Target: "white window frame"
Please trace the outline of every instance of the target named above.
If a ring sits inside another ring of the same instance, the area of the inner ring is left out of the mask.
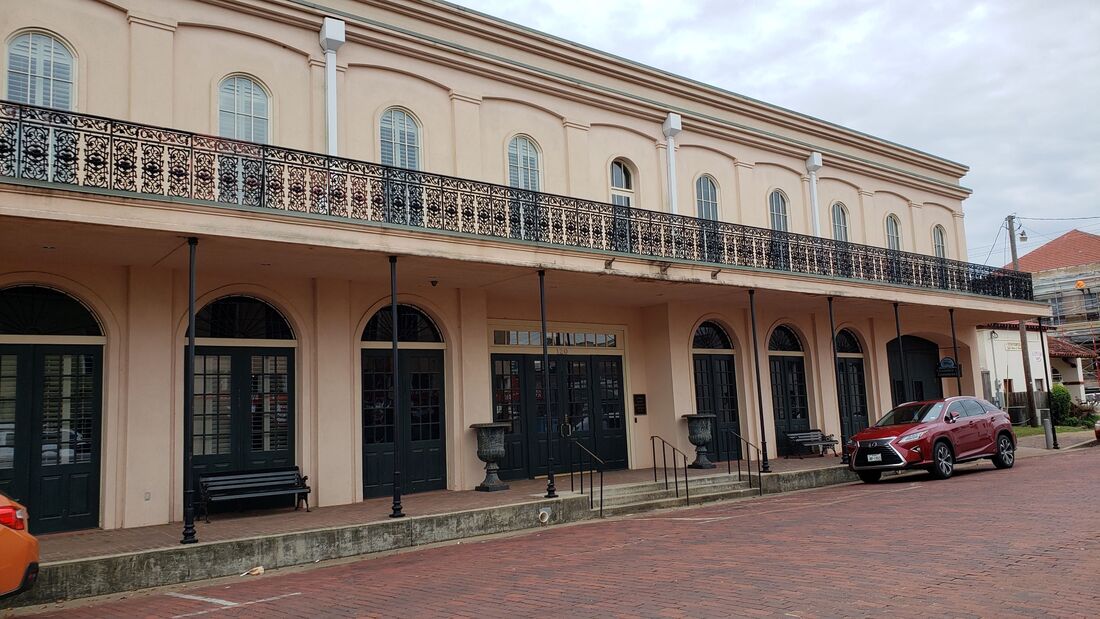
[[[885,225],[886,241],[887,249],[894,251],[902,251],[901,228],[901,223],[899,218],[895,214],[891,214],[886,217]]]
[[[932,229],[932,239],[934,255],[938,258],[948,258],[947,251],[947,235],[946,230],[943,225],[937,224]]]
[[[789,202],[785,194],[781,191],[777,189],[770,192],[768,199],[769,211],[769,221],[771,228],[776,231],[785,232],[789,232]]]
[[[697,178],[695,183],[696,203],[696,216],[701,219],[715,221],[719,221],[719,190],[717,181],[710,174],[702,174]]]
[[[63,38],[49,31],[34,29],[20,31],[9,39],[5,51],[4,97],[15,102],[46,107],[68,111],[74,111],[77,107],[77,78],[78,60],[74,50]],[[49,62],[49,75],[34,72],[35,65],[41,66],[45,61],[41,59],[35,63],[33,53],[35,37],[49,39],[51,55],[55,56],[58,49],[62,50],[68,61],[68,80],[55,76],[55,62]],[[17,42],[26,37],[28,41],[27,55],[28,59],[27,71],[17,71],[13,68],[12,55]],[[26,75],[26,98],[17,99],[11,88],[13,74]],[[55,105],[54,98],[55,84],[65,84],[68,88],[68,105],[64,107]],[[50,93],[49,99],[32,100],[32,92],[31,83],[36,80],[42,81],[44,85],[38,89],[40,93],[45,92],[47,86]]]
[[[217,94],[218,110],[218,133],[220,137],[264,144],[270,143],[271,133],[271,116],[272,98],[270,92],[262,82],[251,75],[238,73],[226,76],[219,82]],[[230,110],[224,107],[227,86],[232,86],[233,92],[228,94],[232,99],[232,106]],[[262,94],[264,110],[257,110],[258,97],[257,93]],[[242,97],[250,97],[245,103],[246,110],[241,111]],[[225,114],[232,120],[232,128],[227,127]],[[241,85],[247,85],[251,93],[247,94],[241,89]],[[258,137],[257,130],[262,125],[263,135]],[[248,125],[247,132],[242,131],[242,123]]]
[[[527,191],[537,192],[541,191],[541,167],[542,159],[541,150],[537,142],[529,136],[524,134],[519,134],[509,140],[506,150],[508,186]]]
[[[850,241],[849,226],[849,214],[845,205],[841,202],[837,201],[832,204],[833,236],[834,240],[846,242]]]
[[[412,112],[402,107],[394,106],[386,109],[379,118],[379,160],[382,164],[412,170],[420,170],[423,158],[422,151],[422,125]],[[389,134],[387,137],[385,125],[387,116],[391,116]],[[386,159],[386,144],[389,144],[390,160]],[[401,120],[401,132],[398,134],[397,120]],[[413,140],[407,140],[411,127]]]
[[[611,203],[617,206],[634,207],[636,196],[636,176],[634,167],[625,158],[615,158],[608,167]],[[621,177],[622,181],[617,183],[616,174],[617,169],[621,170]]]

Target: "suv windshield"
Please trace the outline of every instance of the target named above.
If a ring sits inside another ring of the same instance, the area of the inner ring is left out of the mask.
[[[874,425],[878,426],[887,426],[928,422],[937,418],[943,407],[942,401],[937,403],[911,404],[906,404],[893,409]]]

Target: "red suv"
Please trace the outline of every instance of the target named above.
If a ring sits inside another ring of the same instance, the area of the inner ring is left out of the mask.
[[[850,456],[850,467],[864,482],[871,483],[879,480],[883,471],[925,468],[937,479],[946,479],[951,476],[957,463],[984,458],[991,459],[997,468],[1010,468],[1014,465],[1016,440],[1008,414],[982,399],[970,397],[952,397],[940,400],[905,403],[893,409],[874,425],[859,432],[851,438],[846,446]]]

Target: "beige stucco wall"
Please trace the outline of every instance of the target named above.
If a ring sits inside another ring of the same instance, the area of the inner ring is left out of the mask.
[[[931,226],[945,225],[950,257],[965,258],[965,238],[953,218],[961,216],[965,191],[957,184],[965,168],[845,130],[784,113],[749,111],[759,104],[714,90],[711,101],[663,90],[658,80],[647,93],[622,82],[632,73],[609,58],[589,57],[590,67],[560,66],[563,56],[509,47],[503,37],[475,37],[457,22],[446,32],[430,19],[408,24],[408,11],[454,16],[450,7],[407,1],[390,5],[334,0],[333,6],[348,11],[348,42],[338,51],[341,155],[375,161],[379,159],[378,120],[387,107],[398,106],[412,112],[422,126],[422,166],[424,170],[506,183],[505,147],[516,133],[534,137],[542,152],[542,184],[545,191],[602,200],[609,199],[608,165],[616,156],[629,160],[638,172],[637,206],[666,211],[662,124],[666,110],[683,114],[685,130],[679,137],[676,186],[682,213],[695,214],[694,180],[704,172],[719,180],[721,219],[767,228],[767,195],[778,188],[788,198],[791,231],[810,234],[809,183],[803,159],[812,150],[825,151],[819,202],[823,234],[831,236],[831,204],[839,199],[849,208],[851,241],[884,246],[884,219],[890,212],[900,216],[905,250],[932,253]],[[195,0],[167,3],[150,0],[125,0],[109,4],[86,0],[45,0],[33,3],[7,1],[0,36],[6,40],[26,27],[46,30],[68,42],[78,58],[76,110],[217,134],[217,87],[224,77],[240,73],[257,79],[271,95],[270,142],[283,146],[320,151],[324,142],[324,60],[316,37],[323,11],[241,0],[239,8],[255,6],[260,15]],[[550,76],[555,69],[580,78],[603,68],[599,85],[634,93],[610,104],[603,89],[576,83],[566,92]],[[487,54],[507,54],[513,62],[482,66],[483,56],[431,44],[425,37],[440,36]],[[356,14],[381,23],[410,27],[414,32],[397,45],[390,30],[358,23]],[[263,11],[286,17],[286,22],[263,18]]]

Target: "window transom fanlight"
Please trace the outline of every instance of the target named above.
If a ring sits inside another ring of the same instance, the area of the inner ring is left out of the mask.
[[[731,339],[724,329],[719,325],[712,321],[704,321],[697,329],[694,335],[692,347],[695,349],[719,349],[728,350],[733,348]]]
[[[414,306],[406,305],[398,305],[398,341],[406,342],[442,343],[443,339],[441,333],[431,318]],[[376,312],[368,322],[362,334],[362,341],[369,342],[392,342],[392,331],[391,308],[387,306]]]
[[[799,338],[792,329],[786,326],[778,326],[772,333],[769,339],[768,347],[770,351],[783,352],[801,352],[803,348]]]

